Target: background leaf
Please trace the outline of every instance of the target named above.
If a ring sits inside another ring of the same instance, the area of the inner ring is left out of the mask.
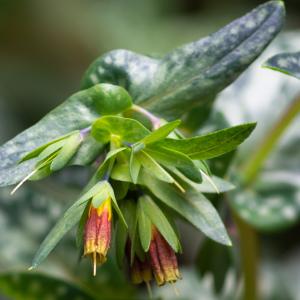
[[[71,284],[63,280],[52,277],[43,274],[33,273],[24,273],[12,272],[8,273],[0,274],[0,285],[1,295],[9,297],[9,299],[18,300],[54,299],[57,300],[74,299],[79,298],[83,300],[92,300],[97,298],[92,296],[91,292],[77,285]]]
[[[135,102],[165,118],[173,119],[187,112],[187,108],[192,109],[206,104],[213,99],[215,95],[227,86],[251,64],[281,29],[284,18],[284,6],[282,1],[269,1],[239,19],[234,21],[217,32],[201,40],[185,45],[170,52],[160,60],[147,57],[125,50],[117,50],[109,52],[96,60],[89,68],[82,80],[82,87],[86,88],[100,82],[107,82],[123,86],[127,89]]]
[[[273,70],[278,71],[297,78],[300,79],[300,52],[296,52],[294,53],[281,53],[274,56],[268,59],[263,65],[265,67]]]

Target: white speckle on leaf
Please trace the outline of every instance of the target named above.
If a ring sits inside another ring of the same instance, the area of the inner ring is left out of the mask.
[[[278,59],[277,63],[279,67],[284,68],[288,67],[288,65],[289,65],[287,60],[282,58]]]
[[[252,20],[250,20],[246,22],[245,27],[249,29],[251,29],[255,27],[256,25],[254,21]]]
[[[97,78],[96,74],[91,74],[90,78],[93,83],[98,83],[98,76]]]
[[[296,219],[297,215],[297,213],[294,207],[292,206],[287,206],[282,209],[282,215],[285,219],[289,220],[293,220]]]
[[[258,213],[260,216],[266,216],[270,214],[270,210],[267,206],[263,206],[259,208]]]
[[[112,62],[112,58],[108,56],[108,57],[105,58],[104,61],[106,64],[111,64]]]

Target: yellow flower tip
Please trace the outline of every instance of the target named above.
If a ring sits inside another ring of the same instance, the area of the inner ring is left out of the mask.
[[[88,218],[85,225],[84,238],[84,256],[90,256],[92,260],[93,270],[93,275],[96,276],[96,270],[98,265],[102,265],[106,260],[107,253],[110,246],[111,238],[111,208],[110,197],[98,208],[94,208],[91,204],[90,208]]]
[[[176,255],[174,251],[171,247],[156,228],[153,228],[152,233],[152,240],[150,245],[149,252],[151,263],[152,270],[154,274],[155,280],[160,287],[166,283],[173,283],[180,279],[181,277],[178,269],[178,265]]]

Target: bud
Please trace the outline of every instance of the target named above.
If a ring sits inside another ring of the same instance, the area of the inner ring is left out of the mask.
[[[139,284],[143,283],[143,282],[147,284],[152,280],[152,276],[151,267],[149,263],[146,258],[144,259],[146,260],[142,261],[136,256],[135,257],[133,263],[131,267],[131,280],[133,284]]]
[[[106,260],[107,253],[110,245],[111,239],[111,219],[112,215],[111,204],[111,199],[109,196],[97,209],[91,204],[87,221],[85,225],[84,242],[84,256],[90,256],[93,262],[93,273],[95,277],[96,271],[97,265],[103,264]]]
[[[152,232],[152,239],[150,245],[149,251],[152,270],[156,281],[158,285],[162,285],[167,282],[172,283],[176,282],[177,280],[181,278],[178,268],[177,258],[174,251],[159,232],[154,226]]]

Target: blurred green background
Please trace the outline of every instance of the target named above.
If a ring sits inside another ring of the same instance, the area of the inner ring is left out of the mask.
[[[54,0],[0,0],[0,143],[4,142],[35,122],[51,109],[78,90],[83,72],[94,59],[109,50],[123,48],[150,55],[160,55],[184,43],[199,39],[211,33],[265,1],[245,0]],[[72,169],[40,183],[30,184],[14,197],[9,197],[9,189],[0,189],[0,299],[32,300],[81,299],[139,299],[146,297],[143,289],[135,289],[128,284],[126,276],[117,271],[114,262],[107,264],[96,279],[91,278],[88,262],[77,265],[77,254],[72,234],[63,242],[39,271],[30,275],[26,270],[37,247],[50,228],[67,206],[75,197],[87,174],[78,174],[77,169]],[[294,79],[287,78],[280,74],[273,75],[271,71],[259,71],[262,60],[235,85],[220,95],[215,111],[207,125],[216,127],[246,121],[261,121],[256,137],[260,139],[273,123],[268,116],[277,116],[300,91],[300,83]],[[230,250],[203,240],[203,236],[187,225],[180,223],[183,239],[184,255],[180,258],[184,280],[179,283],[180,299],[234,299],[234,291],[241,290],[238,247]],[[300,253],[299,232],[300,196],[298,179],[295,190],[287,186],[289,203],[284,205],[291,207],[291,201],[299,204],[294,219],[270,233],[252,223],[261,232],[261,289],[265,299],[300,300],[300,289],[297,284],[300,279]],[[294,32],[281,35],[267,53],[271,55],[284,50],[300,50],[300,0],[288,0],[285,31]],[[292,142],[286,138],[280,148],[281,153],[272,155],[278,168],[293,168],[293,178],[300,176],[299,161],[299,136],[296,124],[289,132]],[[234,241],[239,240],[227,206],[220,205]],[[172,287],[166,287],[154,291],[155,295],[171,299],[175,296]],[[251,79],[263,76],[273,93],[262,93],[263,87]],[[266,103],[257,110],[246,101],[250,90],[252,97]],[[250,142],[240,152],[239,157],[244,157],[251,151]],[[294,159],[288,167],[279,163],[287,157]],[[225,115],[226,122],[222,125],[218,114]],[[245,207],[249,214],[256,214],[252,208]],[[274,105],[275,98],[281,100]],[[217,292],[212,288],[217,285]]]

